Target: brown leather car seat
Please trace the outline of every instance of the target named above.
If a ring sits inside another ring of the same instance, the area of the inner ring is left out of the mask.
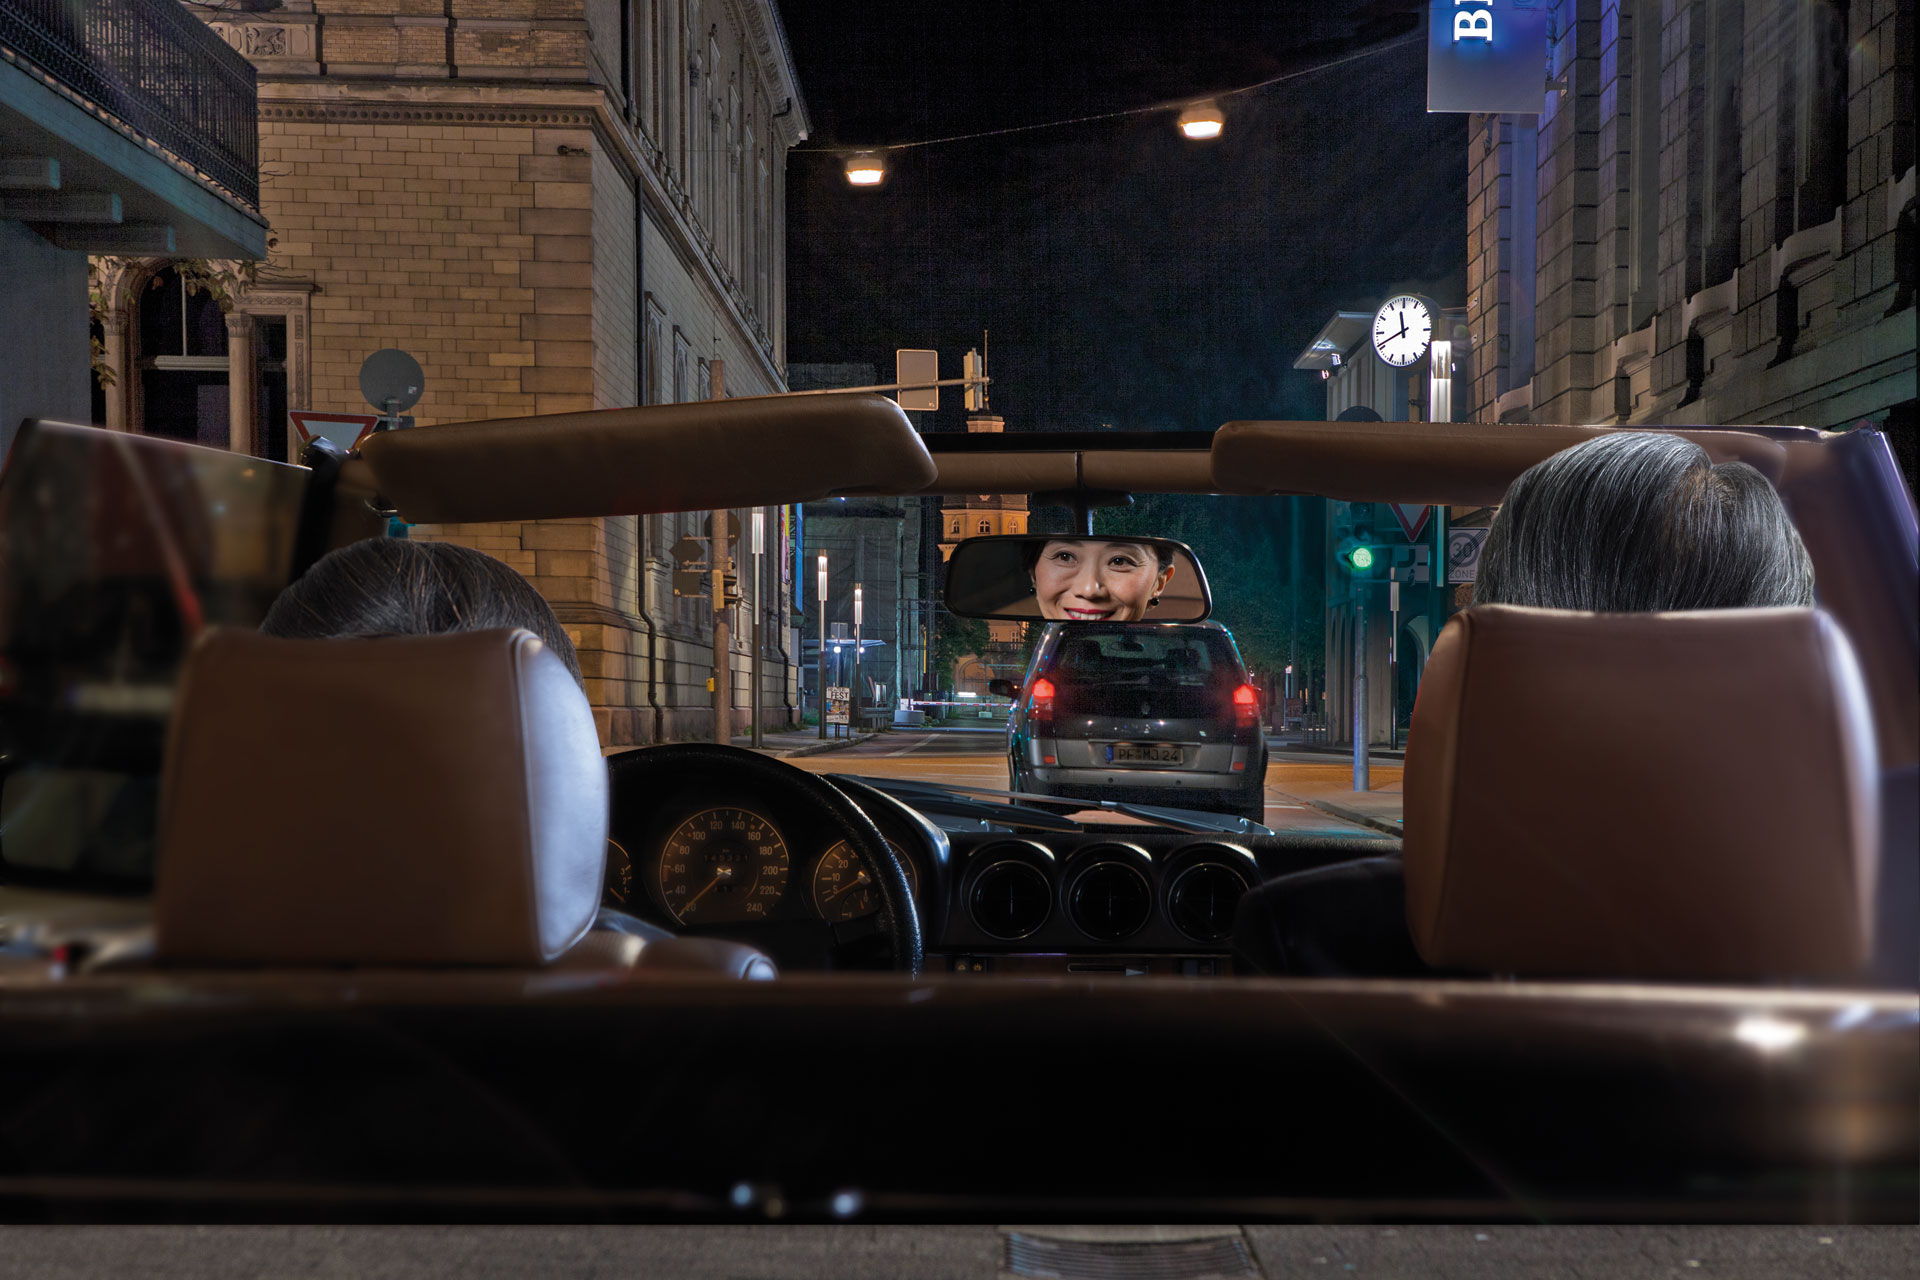
[[[1603,615],[1484,605],[1455,616],[1432,648],[1414,713],[1405,768],[1404,849],[1407,918],[1415,944],[1428,964],[1506,974],[1729,981],[1832,980],[1859,976],[1870,958],[1879,850],[1875,742],[1865,688],[1849,644],[1832,619],[1816,610],[1778,609]]]
[[[568,960],[597,967],[698,968],[741,976],[771,976],[771,962],[750,947],[666,937],[642,927],[625,932],[594,931],[603,890],[608,811],[608,776],[587,700],[559,658],[528,630],[342,640],[284,640],[238,630],[215,630],[200,639],[183,668],[170,729],[162,784],[155,917],[157,959],[171,965],[328,966],[539,966]]]

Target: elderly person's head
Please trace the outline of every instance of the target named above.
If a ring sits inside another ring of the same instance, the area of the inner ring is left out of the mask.
[[[261,625],[261,631],[275,637],[312,639],[393,635],[421,635],[505,628],[524,628],[534,633],[560,657],[577,682],[582,679],[574,647],[548,603],[519,572],[482,552],[454,544],[374,537],[329,552],[277,597]]]
[[[1586,442],[1540,461],[1512,483],[1490,529],[1479,562],[1473,601],[1599,612],[1627,612],[1812,605],[1812,564],[1776,492],[1759,472],[1741,462],[1713,464],[1703,448],[1679,436],[1631,431]]]

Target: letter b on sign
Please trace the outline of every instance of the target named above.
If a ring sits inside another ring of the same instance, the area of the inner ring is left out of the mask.
[[[1453,37],[1456,42],[1465,39],[1492,40],[1493,28],[1493,17],[1491,9],[1454,13],[1453,30]]]

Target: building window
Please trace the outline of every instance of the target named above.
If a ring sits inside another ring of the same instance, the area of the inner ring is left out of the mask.
[[[1631,80],[1627,96],[1631,103],[1629,233],[1629,330],[1635,332],[1651,320],[1658,306],[1658,261],[1660,186],[1660,70],[1662,21],[1660,0],[1633,0],[1631,31]]]
[[[683,403],[689,398],[690,352],[690,345],[681,329],[675,325],[673,333],[672,376],[672,402]]]
[[[290,461],[288,437],[288,316],[280,315],[255,315],[253,329],[256,366],[255,409],[258,431],[255,443],[257,456],[276,461]]]
[[[1805,82],[1799,105],[1804,143],[1801,149],[1796,196],[1798,230],[1830,222],[1845,199],[1847,89],[1846,42],[1846,4],[1832,0],[1815,0],[1801,7],[1804,36],[1800,44],[1805,64]]]
[[[229,445],[228,338],[224,314],[206,287],[191,287],[171,265],[158,271],[141,291],[138,304],[138,367],[142,411],[138,423],[143,433],[187,440],[223,449]]]
[[[984,535],[990,534],[991,530],[990,522],[985,519],[978,520],[978,533]]]
[[[1703,174],[1702,285],[1709,288],[1732,278],[1740,259],[1740,239],[1742,163],[1742,112],[1741,81],[1744,69],[1745,0],[1716,0],[1709,13],[1709,30],[1706,45],[1706,161]]]

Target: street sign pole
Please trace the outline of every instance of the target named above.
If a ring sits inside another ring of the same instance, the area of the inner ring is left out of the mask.
[[[856,582],[854,588],[854,643],[851,686],[849,736],[857,734],[859,709],[862,701],[862,689],[860,673],[861,657],[861,645],[860,640],[863,617],[863,588],[861,583]]]
[[[762,720],[763,602],[762,555],[765,533],[765,512],[763,508],[754,508],[751,517],[752,594],[751,669],[751,742],[756,749],[764,745]]]
[[[1368,629],[1367,624],[1368,602],[1364,588],[1356,580],[1355,603],[1356,607],[1355,652],[1353,683],[1353,791],[1360,792],[1370,791],[1368,747],[1369,723],[1368,711],[1367,648]]]
[[[1389,640],[1389,669],[1388,673],[1389,695],[1389,749],[1397,748],[1397,657],[1398,615],[1400,603],[1400,583],[1397,578],[1389,582],[1390,619]]]
[[[827,716],[827,689],[826,666],[828,559],[823,552],[817,559],[817,592],[816,596],[819,621],[818,675],[817,688],[818,736],[822,741],[828,737]]]
[[[726,601],[725,583],[729,541],[729,513],[725,508],[712,511],[712,534],[710,554],[712,580],[714,679],[714,742],[725,745],[731,742],[731,717],[730,660],[731,630]],[[711,362],[711,399],[724,399],[724,361],[717,359]]]

